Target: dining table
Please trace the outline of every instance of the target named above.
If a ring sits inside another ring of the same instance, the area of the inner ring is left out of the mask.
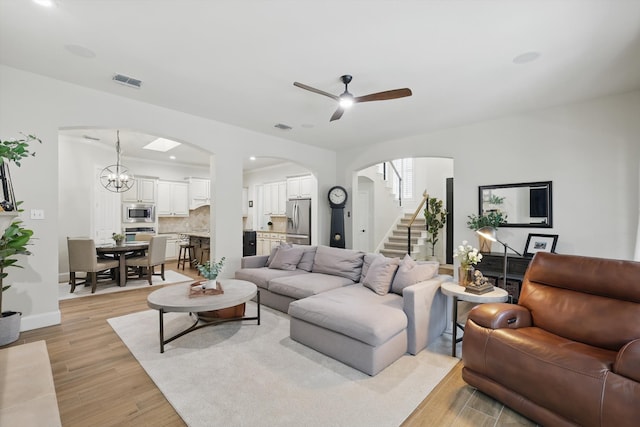
[[[125,242],[119,245],[113,243],[109,244],[96,245],[96,252],[99,257],[109,257],[119,259],[119,271],[118,286],[126,286],[127,276],[126,257],[136,255],[136,253],[144,253],[149,247],[149,241],[133,241],[131,242]]]

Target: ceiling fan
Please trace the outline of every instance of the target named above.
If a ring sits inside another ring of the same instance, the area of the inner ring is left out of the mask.
[[[345,87],[345,91],[339,96],[334,95],[298,82],[292,83],[296,86],[309,91],[323,95],[335,100],[340,104],[338,108],[331,117],[330,122],[341,118],[345,110],[355,103],[368,102],[373,101],[388,100],[405,97],[412,95],[411,89],[405,88],[385,91],[357,97],[354,97],[348,90],[348,85],[352,80],[352,75],[344,75],[340,78]]]

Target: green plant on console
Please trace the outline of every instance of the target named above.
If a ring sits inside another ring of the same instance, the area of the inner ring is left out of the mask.
[[[506,222],[507,215],[501,212],[497,211],[492,211],[487,214],[483,215],[469,215],[468,217],[467,226],[472,230],[477,230],[483,227],[489,226],[493,227],[497,229],[498,227]]]
[[[223,257],[217,262],[212,264],[211,261],[208,261],[204,264],[198,264],[197,267],[198,270],[203,277],[208,280],[212,280],[216,279],[218,275],[222,270],[225,261],[225,257]]]
[[[11,267],[24,268],[16,263],[20,260],[16,257],[19,255],[29,255],[32,253],[26,248],[34,232],[21,226],[22,220],[16,220],[5,230],[0,239],[0,286],[3,290],[0,293],[0,314],[2,306],[2,292],[10,288],[10,285],[4,285],[4,279],[9,275],[4,269]]]
[[[436,198],[428,198],[427,194],[427,203],[424,210],[424,214],[426,222],[428,237],[425,241],[431,245],[431,256],[435,256],[435,246],[438,240],[439,231],[445,226],[447,211],[443,207],[443,201]]]

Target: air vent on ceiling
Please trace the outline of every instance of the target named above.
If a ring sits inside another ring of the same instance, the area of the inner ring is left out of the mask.
[[[274,126],[275,127],[282,130],[291,130],[292,128],[293,127],[280,123],[279,123]]]
[[[89,140],[96,141],[100,141],[100,138],[94,137],[87,135],[83,135],[83,138]]]
[[[140,88],[142,84],[142,81],[137,79],[120,74],[116,74],[113,76],[113,80],[118,83],[131,87]]]

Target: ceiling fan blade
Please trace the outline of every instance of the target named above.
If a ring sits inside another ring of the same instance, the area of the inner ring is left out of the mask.
[[[313,92],[319,94],[326,96],[335,100],[335,101],[339,101],[339,97],[335,95],[329,93],[309,86],[298,82],[293,82],[294,86]]]
[[[377,101],[384,100],[388,100],[410,96],[412,95],[411,89],[405,88],[401,88],[403,89],[398,89],[380,92],[362,96],[356,97],[354,99],[354,103],[363,102]]]
[[[345,110],[341,107],[339,107],[334,113],[330,119],[330,122],[341,118]]]

